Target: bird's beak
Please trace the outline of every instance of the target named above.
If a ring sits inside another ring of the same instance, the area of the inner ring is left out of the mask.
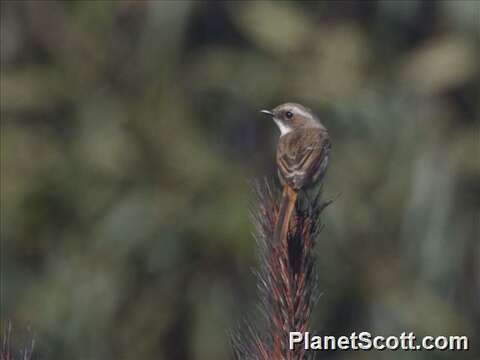
[[[260,112],[271,117],[275,116],[274,115],[272,111],[266,110],[261,110]]]

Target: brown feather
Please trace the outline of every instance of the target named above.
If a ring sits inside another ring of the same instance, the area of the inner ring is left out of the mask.
[[[287,185],[284,188],[278,216],[274,236],[274,241],[280,242],[282,241],[286,241],[288,235],[288,231],[290,222],[295,205],[297,197],[297,192]]]
[[[280,137],[277,150],[277,162],[280,180],[284,186],[287,185],[296,191],[310,187],[323,178],[326,169],[330,147],[328,132],[322,128],[300,128]]]

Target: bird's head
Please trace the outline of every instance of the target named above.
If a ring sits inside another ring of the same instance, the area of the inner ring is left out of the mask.
[[[276,107],[272,110],[261,110],[262,113],[271,117],[275,122],[279,128],[282,136],[290,132],[300,128],[306,128],[310,127],[321,128],[325,128],[311,110],[297,103],[285,103]]]

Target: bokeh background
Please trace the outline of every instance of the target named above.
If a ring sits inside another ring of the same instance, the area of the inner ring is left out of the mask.
[[[480,93],[480,1],[211,2],[207,1],[1,1],[1,322],[12,319],[17,335],[29,326],[36,337],[36,354],[39,359],[231,359],[229,332],[256,311],[255,269],[257,261],[248,210],[251,197],[248,180],[275,176],[274,153],[279,131],[257,112],[286,101],[298,101],[314,109],[332,133],[333,154],[325,186],[325,196],[336,200],[324,213],[324,228],[317,247],[319,284],[322,294],[315,311],[313,326],[315,333],[341,335],[361,330],[383,335],[412,331],[419,335],[469,335],[472,349],[467,353],[431,352],[332,352],[321,354],[322,359],[480,359]]]

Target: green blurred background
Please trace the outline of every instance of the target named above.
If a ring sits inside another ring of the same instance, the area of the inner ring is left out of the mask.
[[[247,317],[256,315],[256,287],[252,269],[258,265],[247,208],[251,199],[248,179],[275,176],[274,153],[279,130],[257,112],[286,101],[298,101],[314,109],[332,133],[333,151],[324,195],[337,200],[325,211],[318,248],[320,297],[312,324],[316,333],[341,335],[363,330],[383,335],[412,331],[419,335],[469,335],[472,348],[468,353],[332,352],[319,355],[326,359],[480,359],[480,93],[480,1],[267,2],[139,1],[1,1],[1,322],[12,319],[17,334],[29,325],[37,338],[36,353],[39,359],[224,359],[231,357],[228,333]]]

